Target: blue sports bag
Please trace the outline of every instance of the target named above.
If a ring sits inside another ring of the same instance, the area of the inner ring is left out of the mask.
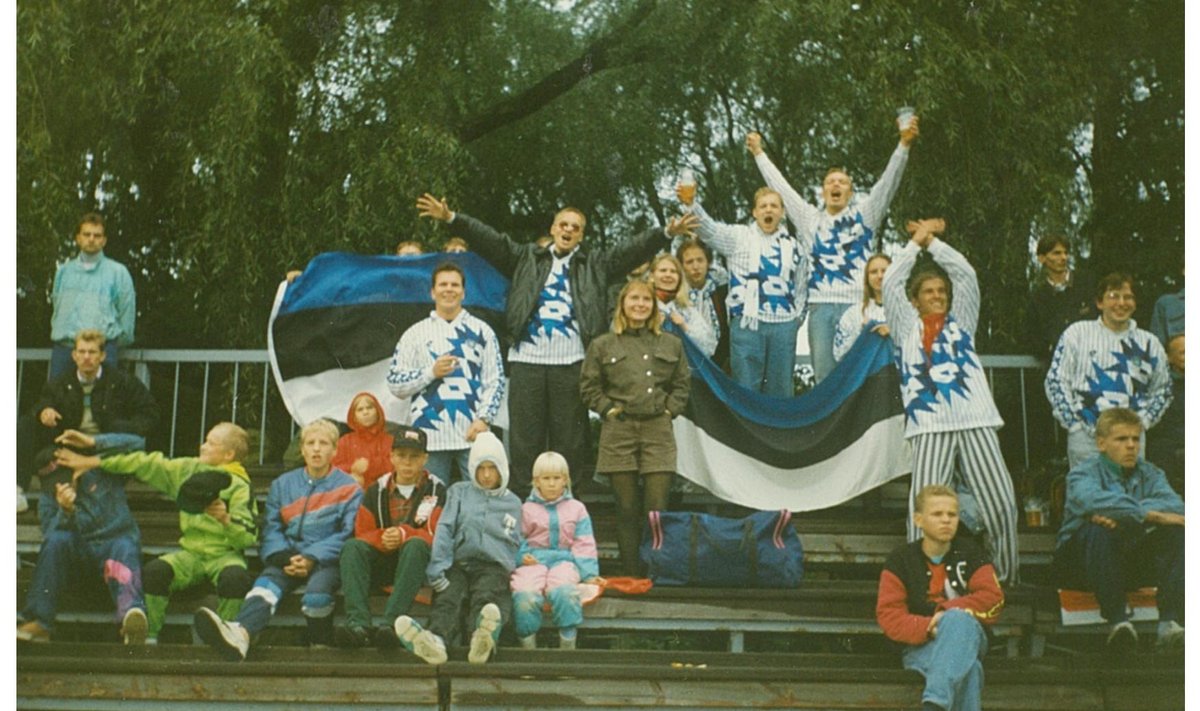
[[[648,568],[648,575],[655,585],[674,586],[782,588],[798,587],[803,575],[803,550],[798,534],[790,524],[790,511],[758,511],[740,520],[693,512],[650,512],[646,533],[640,546],[640,557]]]

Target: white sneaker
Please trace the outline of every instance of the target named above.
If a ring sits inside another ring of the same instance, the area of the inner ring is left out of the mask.
[[[480,611],[477,621],[476,628],[471,637],[468,655],[468,662],[475,664],[481,664],[488,661],[495,649],[495,638],[500,626],[501,616],[499,608],[493,603],[487,603]]]
[[[1113,625],[1106,641],[1107,648],[1111,651],[1119,653],[1131,653],[1136,650],[1138,642],[1138,636],[1136,630],[1130,621],[1126,620]]]
[[[519,642],[522,649],[537,649],[537,636],[536,633],[528,636],[519,638]]]
[[[577,637],[565,637],[560,634],[560,649],[567,650],[572,650],[576,649],[576,643]]]
[[[428,663],[436,665],[445,663],[448,658],[444,642],[441,638],[423,627],[409,616],[401,615],[394,621],[393,628],[401,644],[407,649]]]
[[[236,622],[225,622],[212,610],[202,606],[194,615],[194,628],[202,640],[228,661],[244,661],[250,645],[250,637],[248,631]]]
[[[1159,622],[1157,633],[1157,648],[1161,651],[1182,651],[1184,647],[1184,641],[1185,635],[1184,628],[1174,620]]]
[[[17,488],[16,501],[17,513],[19,514],[28,511],[29,507],[29,502],[23,491],[22,487],[18,486]]]
[[[124,616],[121,631],[125,645],[144,645],[146,640],[148,631],[148,624],[145,612],[139,608],[130,608]]]

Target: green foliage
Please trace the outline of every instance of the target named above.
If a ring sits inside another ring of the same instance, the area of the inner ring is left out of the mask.
[[[1120,264],[1140,277],[1145,314],[1159,293],[1178,286],[1183,236],[1183,4],[1166,0],[1124,1],[931,0],[919,3],[830,0],[714,3],[698,0],[444,1],[278,0],[167,2],[163,0],[23,0],[18,7],[17,109],[18,339],[24,346],[44,344],[49,318],[46,296],[56,261],[73,254],[72,231],[79,213],[100,207],[109,218],[109,254],[131,267],[139,294],[139,341],[143,346],[261,347],[272,295],[284,272],[327,250],[380,253],[413,236],[436,247],[449,231],[416,218],[415,197],[426,190],[524,240],[543,234],[556,207],[573,203],[589,215],[589,241],[604,243],[673,213],[672,181],[686,164],[697,170],[706,207],[724,220],[743,220],[760,179],[742,144],[747,130],[762,130],[770,154],[799,190],[812,190],[829,165],[846,165],[860,190],[869,189],[896,143],[895,108],[909,103],[919,109],[922,130],[883,237],[898,243],[905,219],[940,213],[951,224],[948,236],[980,269],[985,299],[981,340],[986,351],[1018,351],[1032,239],[1048,231],[1068,233],[1101,270]]]

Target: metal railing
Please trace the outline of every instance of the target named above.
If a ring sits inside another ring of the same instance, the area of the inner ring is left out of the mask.
[[[211,425],[228,410],[228,419],[257,432],[259,465],[265,463],[270,429],[283,430],[281,419],[287,419],[286,438],[294,435],[296,425],[284,412],[273,382],[267,350],[183,350],[129,349],[121,352],[121,367],[132,364],[135,375],[155,393],[158,403],[170,401],[170,436],[164,450],[173,457],[178,447],[186,455],[194,452],[184,428],[196,427],[198,445]],[[1006,423],[1001,437],[1007,460],[1030,467],[1030,383],[1037,385],[1033,396],[1041,398],[1040,367],[1035,357],[1021,355],[982,355],[981,359],[989,378],[989,384]],[[19,348],[17,352],[17,376],[18,412],[25,412],[32,404],[45,377],[51,349]],[[278,428],[270,428],[269,406],[273,401]],[[1019,425],[1020,437],[1014,442],[1011,428]],[[214,385],[214,370],[219,370],[221,383]],[[798,365],[807,362],[807,355],[797,358]],[[251,370],[251,378],[242,377],[245,369]]]

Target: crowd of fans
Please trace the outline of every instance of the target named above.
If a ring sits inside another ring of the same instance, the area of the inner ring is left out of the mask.
[[[432,663],[445,662],[447,646],[465,639],[472,663],[491,658],[502,627],[512,621],[523,646],[534,647],[547,600],[563,647],[572,649],[581,615],[580,583],[601,584],[590,517],[570,485],[605,475],[615,495],[621,575],[640,576],[637,549],[647,512],[666,509],[677,457],[671,420],[687,408],[690,376],[681,338],[685,336],[747,388],[774,397],[792,397],[796,335],[806,318],[816,378],[824,379],[864,331],[893,341],[912,460],[909,543],[891,555],[881,576],[878,617],[887,636],[908,646],[904,663],[926,675],[929,708],[977,709],[985,634],[1003,606],[1002,585],[1018,582],[1017,502],[996,434],[1002,424],[974,344],[981,297],[974,268],[945,238],[946,222],[935,217],[906,222],[910,240],[890,258],[871,251],[919,130],[916,116],[899,124],[899,142],[878,182],[859,200],[845,169],[831,169],[822,183],[823,207],[809,205],[768,158],[755,132],[745,142],[767,184],[754,195],[751,223],[722,225],[707,214],[691,184],[677,190],[685,214],[606,250],[581,250],[588,220],[576,207],[560,209],[543,241],[519,242],[426,193],[417,200],[418,215],[446,223],[454,233],[444,251],[474,250],[511,280],[504,321],[505,354],[492,327],[463,308],[467,275],[450,261],[434,267],[430,283],[431,313],[401,335],[386,381],[393,395],[410,400],[409,424],[389,428],[378,399],[364,392],[349,399],[346,435],[327,419],[307,423],[299,436],[304,465],[273,481],[261,520],[246,472],[247,433],[232,422],[215,425],[193,459],[141,452],[158,416],[152,397],[138,381],[115,369],[116,349],[132,340],[133,293],[124,267],[103,256],[104,221],[91,213],[78,226],[79,257],[63,265],[55,279],[52,374],[36,407],[18,423],[18,506],[33,474],[40,474],[43,544],[17,635],[23,641],[48,641],[59,596],[77,567],[100,572],[108,583],[126,643],[156,642],[170,594],[208,580],[220,603],[195,613],[196,633],[229,659],[242,660],[286,593],[304,584],[302,607],[311,644],[403,646]],[[1096,592],[1114,646],[1137,642],[1123,602],[1123,591],[1149,578],[1159,584],[1160,645],[1182,646],[1182,499],[1182,471],[1183,291],[1160,300],[1149,332],[1136,327],[1134,281],[1118,272],[1093,283],[1069,266],[1069,244],[1049,237],[1036,246],[1042,270],[1029,300],[1029,345],[1046,366],[1045,388],[1050,410],[1066,431],[1070,473],[1055,566],[1077,587]],[[135,476],[179,503],[182,549],[141,566],[140,535],[123,493],[125,477]],[[968,492],[984,528],[980,541],[957,538],[960,501]],[[435,591],[432,613],[425,627],[407,614],[424,583]],[[381,627],[366,606],[371,590],[391,585]],[[507,394],[508,449],[491,429]],[[601,417],[599,455],[592,462],[588,410]],[[246,572],[245,549],[257,543],[263,568],[255,579]],[[346,624],[333,625],[334,596],[339,586],[346,601]],[[1161,452],[1168,474],[1140,455]],[[396,254],[420,254],[421,244],[405,241]],[[1146,437],[1159,422],[1169,424],[1163,438]]]

